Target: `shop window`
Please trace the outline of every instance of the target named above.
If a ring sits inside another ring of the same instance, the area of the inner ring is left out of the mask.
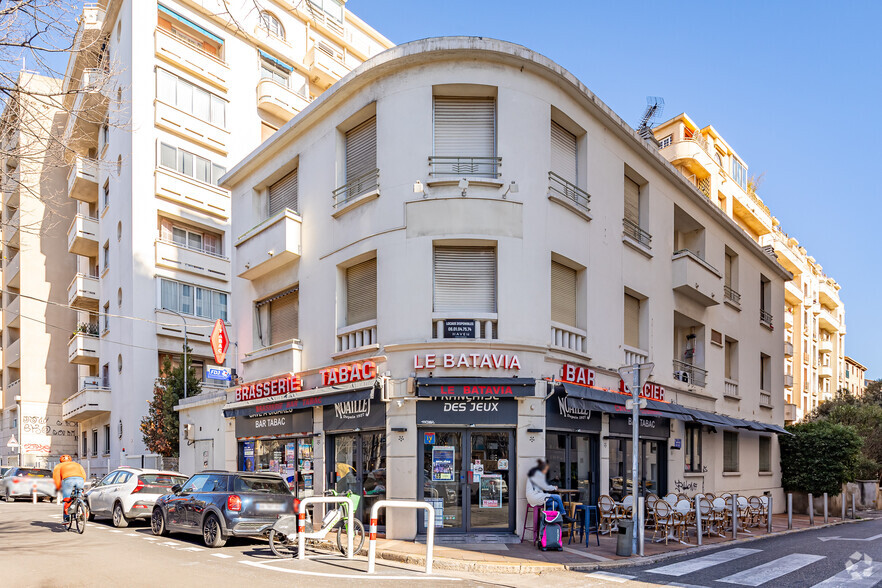
[[[723,431],[723,452],[724,454],[723,473],[735,473],[739,471],[739,452],[738,443],[739,437],[738,433],[727,431]]]
[[[368,321],[377,320],[377,258],[372,258],[345,269],[346,295],[346,325],[353,325]]]
[[[685,472],[698,473],[702,471],[702,465],[701,426],[696,424],[686,424],[685,429],[684,449],[685,467]]]
[[[158,8],[157,26],[191,47],[204,52],[218,59],[223,59],[224,40],[213,34],[193,21],[174,11],[160,4]]]
[[[551,171],[570,184],[576,186],[578,179],[577,137],[552,119],[551,124]]]
[[[293,288],[271,297],[258,303],[256,309],[258,325],[258,336],[261,346],[266,346],[298,339],[299,335],[299,293],[297,288]]]
[[[222,256],[222,239],[220,235],[205,231],[164,218],[160,218],[160,240],[165,242],[196,251],[218,256]]]
[[[641,312],[644,301],[629,293],[624,293],[624,334],[623,341],[625,345],[637,349],[641,349],[641,333],[640,324]]]
[[[434,156],[432,160],[432,175],[440,175],[497,177],[498,173],[496,157],[496,99],[488,97],[468,97],[434,96]]]
[[[574,327],[577,327],[577,271],[559,262],[551,261],[551,321]]]
[[[286,209],[296,213],[298,212],[298,174],[299,170],[295,169],[273,184],[268,187],[268,219]]]
[[[771,472],[771,437],[761,436],[759,439],[759,471],[765,473]]]
[[[162,69],[157,69],[157,98],[162,101],[198,118],[222,128],[226,127],[226,101],[222,98],[199,87],[173,74]]]
[[[285,31],[279,19],[271,13],[267,11],[261,11],[259,15],[259,27],[271,34],[282,39],[285,39]]]
[[[467,315],[481,313],[497,313],[497,268],[496,251],[495,247],[436,246],[433,255],[434,282],[433,299],[433,308],[435,313],[460,313]]]

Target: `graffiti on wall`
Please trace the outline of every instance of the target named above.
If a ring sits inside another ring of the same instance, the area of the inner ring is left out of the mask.
[[[29,454],[48,454],[66,451],[71,451],[76,448],[76,440],[77,432],[76,423],[63,420],[60,416],[45,415],[23,415],[21,420],[22,452]]]

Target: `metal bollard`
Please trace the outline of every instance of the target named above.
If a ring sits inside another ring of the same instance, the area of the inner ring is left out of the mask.
[[[639,556],[644,556],[644,544],[645,536],[644,538],[645,513],[644,515],[645,509],[644,497],[638,497],[638,509],[637,514],[638,518],[637,523]]]
[[[846,497],[845,492],[842,492],[840,496],[841,496],[841,520],[845,520],[846,514]]]
[[[33,504],[37,504],[37,489],[35,484],[32,489],[32,500]]]
[[[732,498],[732,538],[733,540],[737,539],[738,521],[738,495],[733,493]]]
[[[787,493],[787,526],[788,530],[792,530],[793,526],[792,515],[792,493]]]
[[[828,522],[828,494],[826,491],[823,495],[824,499],[823,505],[824,519],[824,523],[827,524]]]
[[[856,519],[856,501],[854,493],[852,493],[851,496],[851,503],[852,519]]]
[[[772,532],[772,523],[773,503],[773,499],[771,495],[768,496],[767,513],[766,512],[767,520],[767,531],[770,535]]]
[[[696,495],[694,499],[695,501],[695,511],[696,515],[695,519],[696,523],[697,541],[697,545],[700,546],[702,545],[702,514],[700,504],[700,495]]]
[[[808,497],[809,509],[809,521],[811,526],[815,525],[814,524],[814,511],[813,494],[809,492]]]

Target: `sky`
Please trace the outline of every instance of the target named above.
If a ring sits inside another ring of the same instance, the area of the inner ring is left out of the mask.
[[[663,96],[666,106],[662,121],[686,111],[699,126],[713,125],[748,165],[750,175],[766,172],[758,193],[780,221],[784,231],[796,238],[840,285],[846,312],[846,354],[869,367],[872,378],[882,377],[882,346],[873,343],[876,332],[882,333],[882,315],[874,301],[882,287],[878,229],[882,234],[882,183],[876,173],[882,166],[882,142],[875,134],[882,110],[882,37],[877,26],[882,17],[882,2],[746,1],[733,2],[683,1],[632,2],[627,0],[542,2],[475,0],[348,0],[347,8],[397,44],[432,36],[459,35],[482,36],[515,42],[540,53],[565,67],[633,127],[638,123],[648,96]]]

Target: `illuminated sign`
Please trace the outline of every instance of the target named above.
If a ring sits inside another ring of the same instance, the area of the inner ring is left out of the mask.
[[[301,382],[300,377],[292,374],[286,375],[241,385],[236,391],[236,401],[238,402],[272,397],[301,391]]]
[[[377,365],[372,361],[365,361],[333,366],[320,370],[322,387],[355,382],[371,379],[377,377]]]

